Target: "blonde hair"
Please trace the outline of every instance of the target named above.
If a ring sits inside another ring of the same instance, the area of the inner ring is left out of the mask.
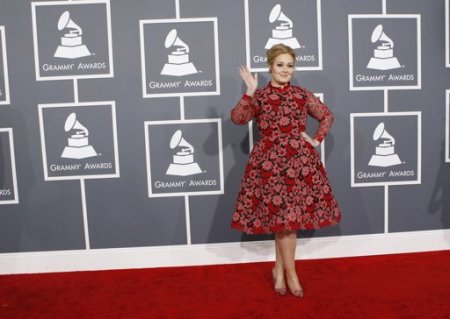
[[[281,43],[273,45],[268,51],[267,49],[267,62],[269,66],[271,66],[276,58],[277,57],[282,54],[287,54],[291,55],[295,64],[296,58],[296,54],[294,50],[290,47]]]

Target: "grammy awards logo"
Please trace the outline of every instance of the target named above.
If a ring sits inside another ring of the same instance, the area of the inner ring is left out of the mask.
[[[367,66],[368,69],[385,70],[396,69],[401,67],[401,66],[398,60],[394,55],[393,50],[394,46],[394,42],[383,32],[383,26],[379,23],[374,29],[371,36],[371,43],[381,42],[381,44],[374,49],[374,53]]]
[[[272,37],[268,39],[264,49],[270,49],[273,45],[281,43],[291,47],[291,48],[296,49],[301,47],[296,37],[294,37],[292,32],[293,26],[292,20],[287,17],[281,10],[281,4],[276,4],[272,9],[270,13],[269,18],[270,23],[279,22],[279,23],[272,31]]]
[[[56,50],[53,56],[59,58],[74,59],[79,58],[91,55],[90,51],[88,50],[87,46],[82,43],[82,29],[76,23],[71,20],[69,11],[64,11],[61,15],[58,22],[58,30],[61,31],[67,29],[69,33],[65,33],[60,39],[61,43]]]
[[[172,29],[166,37],[165,42],[165,48],[168,49],[172,47],[176,47],[176,50],[171,52],[168,56],[168,62],[164,66],[160,74],[162,75],[175,76],[182,76],[199,73],[192,62],[189,62],[189,46],[185,43],[178,37],[176,29]]]
[[[177,130],[173,135],[170,141],[170,149],[181,148],[173,157],[173,163],[170,164],[166,172],[166,175],[187,176],[202,173],[202,171],[198,164],[194,160],[194,150],[193,146],[186,141],[182,136],[182,130]]]
[[[382,138],[384,141],[376,146],[375,153],[371,158],[368,164],[369,166],[384,167],[388,167],[396,165],[403,164],[402,163],[399,157],[395,152],[394,147],[395,143],[395,139],[385,130],[384,123],[382,122],[378,124],[373,133],[373,140],[376,141]]]
[[[64,128],[66,132],[75,131],[75,134],[72,134],[68,139],[68,144],[61,155],[62,158],[82,159],[92,157],[98,155],[92,146],[90,145],[88,140],[89,132],[87,128],[77,121],[75,113],[71,113],[67,118],[65,122]]]

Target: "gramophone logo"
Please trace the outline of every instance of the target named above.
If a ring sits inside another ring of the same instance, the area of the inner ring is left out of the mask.
[[[66,132],[75,132],[68,139],[67,143],[68,143],[61,155],[62,158],[82,159],[96,156],[98,155],[94,149],[89,143],[88,139],[89,133],[88,129],[78,122],[76,117],[76,113],[71,113],[67,118],[65,122],[64,128]]]
[[[381,139],[383,140],[375,149],[375,154],[371,158],[368,164],[369,166],[384,167],[388,167],[403,164],[399,157],[395,152],[394,146],[395,144],[395,140],[385,129],[384,123],[382,122],[378,124],[373,133],[373,140],[377,141]]]
[[[92,55],[88,49],[87,46],[82,43],[82,35],[83,33],[81,27],[76,24],[70,17],[69,11],[64,11],[61,15],[58,22],[58,30],[61,31],[65,30],[67,32],[60,39],[60,43],[53,56],[59,58],[74,59]]]
[[[182,136],[182,130],[177,130],[173,135],[170,141],[170,149],[179,149],[173,157],[173,161],[168,168],[165,175],[187,176],[202,173],[202,171],[198,164],[194,160],[194,150],[193,146],[186,141]]]
[[[396,69],[401,67],[401,66],[398,60],[394,55],[393,49],[394,47],[394,43],[383,31],[383,26],[379,23],[374,29],[371,36],[371,43],[381,43],[374,50],[373,56],[370,60],[367,66],[368,69],[385,70]]]
[[[287,17],[282,11],[280,4],[276,4],[272,9],[270,13],[269,18],[270,23],[279,22],[272,31],[272,37],[269,38],[265,46],[265,49],[270,49],[273,45],[277,44],[282,43],[294,49],[300,48],[301,47],[296,37],[293,37],[293,24],[292,20]]]
[[[164,66],[160,74],[162,75],[175,76],[182,76],[199,73],[193,63],[189,61],[189,46],[181,40],[178,36],[176,29],[172,29],[166,37],[165,44],[165,48],[168,49],[173,47],[177,48],[168,55],[168,62]]]

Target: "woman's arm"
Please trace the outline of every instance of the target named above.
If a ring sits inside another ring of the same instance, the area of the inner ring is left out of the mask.
[[[307,91],[307,100],[306,105],[308,114],[318,120],[320,124],[314,136],[313,140],[317,140],[320,144],[328,133],[333,123],[334,119],[333,115],[328,106],[321,102],[319,98],[318,98],[311,92]]]
[[[234,123],[239,124],[245,124],[251,120],[257,113],[258,106],[257,99],[255,96],[255,94],[257,87],[257,72],[253,76],[245,65],[239,68],[239,73],[247,88],[246,93],[239,101],[235,107],[231,111],[231,118]]]
[[[246,94],[238,101],[235,107],[231,111],[231,120],[236,124],[242,125],[248,123],[256,115],[258,107],[257,106],[257,101],[254,95],[253,97]]]

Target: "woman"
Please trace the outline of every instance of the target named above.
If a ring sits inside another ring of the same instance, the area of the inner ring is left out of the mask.
[[[257,73],[253,76],[245,66],[240,68],[240,75],[247,87],[246,93],[231,111],[231,120],[237,124],[244,124],[255,118],[257,122],[261,137],[252,150],[245,171],[232,220],[232,227],[250,234],[275,233],[275,247],[276,259],[272,274],[275,292],[283,295],[287,292],[286,284],[292,294],[298,297],[303,297],[303,290],[299,282],[295,267],[296,230],[316,229],[338,224],[341,218],[340,210],[332,193],[326,173],[318,153],[314,148],[318,146],[327,134],[333,122],[332,113],[313,93],[301,87],[290,85],[295,66],[296,55],[293,49],[282,44],[276,44],[267,53],[268,63],[271,80],[266,87],[257,89]],[[305,127],[308,113],[321,123],[314,137],[310,137],[305,131]]]

